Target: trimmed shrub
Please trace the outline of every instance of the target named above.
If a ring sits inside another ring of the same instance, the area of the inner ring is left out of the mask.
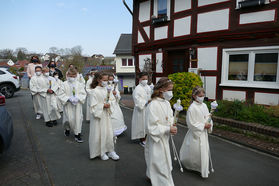
[[[194,73],[188,72],[180,72],[182,73],[177,73],[171,74],[167,77],[174,82],[174,86],[173,93],[174,91],[174,96],[171,101],[170,101],[172,105],[180,98],[181,100],[181,104],[184,108],[184,110],[187,110],[190,104],[192,95],[192,91],[194,87],[203,85],[202,81],[200,77]]]

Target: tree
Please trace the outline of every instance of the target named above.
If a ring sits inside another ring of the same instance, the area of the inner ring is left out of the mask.
[[[2,49],[4,50],[0,50],[0,58],[5,59],[11,59],[12,61],[16,61],[17,60],[13,53],[14,53],[13,50],[9,49]]]
[[[57,54],[59,50],[58,49],[57,47],[50,47],[49,50],[50,53]]]
[[[76,56],[82,56],[82,47],[79,45],[76,46],[71,48],[71,55]]]
[[[27,56],[25,55],[29,52],[28,51],[26,48],[20,47],[21,48],[17,48],[15,51],[16,57],[17,55],[17,60],[22,60],[26,59]]]

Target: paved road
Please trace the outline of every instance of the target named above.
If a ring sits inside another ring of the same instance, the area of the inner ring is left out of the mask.
[[[89,186],[93,185],[100,186],[150,186],[145,177],[145,164],[142,147],[136,143],[130,140],[130,131],[132,111],[126,108],[122,108],[128,129],[124,135],[120,136],[117,142],[116,149],[121,159],[117,162],[110,160],[105,162],[98,159],[90,160],[88,149],[88,138],[89,124],[84,122],[83,127],[84,143],[78,144],[73,140],[73,136],[68,138],[63,135],[63,130],[60,120],[58,126],[51,128],[47,128],[42,120],[35,120],[35,116],[32,109],[31,98],[28,91],[20,91],[17,96],[8,101],[7,106],[12,112],[16,125],[27,125],[32,133],[38,152],[34,157],[41,161],[37,162],[40,173],[42,184],[47,184],[46,178],[48,178],[49,183],[58,186]],[[203,179],[198,175],[190,171],[180,172],[177,163],[173,162],[174,169],[173,174],[174,181],[176,186],[182,186],[186,185],[195,186],[225,186],[271,186],[279,185],[279,179],[278,175],[279,165],[279,159],[268,156],[228,142],[214,137],[210,137],[211,149],[214,163],[215,173],[211,174],[208,179]],[[186,132],[185,128],[179,127],[179,133],[175,137],[176,145],[179,149]],[[2,161],[0,158],[0,168],[2,168]],[[19,108],[22,112],[16,112]],[[14,140],[12,145],[16,145]],[[0,173],[0,181],[2,178]],[[3,167],[8,169],[10,167]]]

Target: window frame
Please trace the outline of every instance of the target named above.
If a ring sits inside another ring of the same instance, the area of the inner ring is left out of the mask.
[[[121,67],[135,67],[134,60],[133,58],[126,58],[128,57],[124,58],[121,58]],[[125,58],[126,62],[126,64],[127,65],[123,66],[123,61]],[[132,66],[129,66],[129,60],[132,60]]]
[[[222,67],[221,82],[220,86],[242,87],[260,88],[279,89],[279,46],[271,46],[267,47],[259,47],[239,48],[223,49],[222,62]],[[254,81],[255,62],[255,58],[256,54],[261,53],[276,53],[274,52],[278,53],[277,69],[276,80],[275,82],[261,81]],[[232,54],[249,54],[247,80],[228,80],[229,68],[229,56]]]
[[[127,58],[121,58],[121,66],[123,67],[127,67],[128,66],[128,62]],[[123,65],[123,60],[127,61],[126,62],[126,65]]]
[[[154,4],[153,8],[154,6],[153,10],[153,14],[157,19],[158,17],[158,0],[154,0],[153,6]],[[171,0],[167,0],[167,20],[170,20],[170,12],[171,4]]]
[[[239,4],[239,2],[246,1],[244,0],[236,0],[236,9],[240,9]],[[271,0],[265,0],[265,4],[268,4],[273,1]]]

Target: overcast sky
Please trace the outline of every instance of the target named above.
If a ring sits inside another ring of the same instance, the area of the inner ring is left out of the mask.
[[[8,48],[13,49],[20,47],[25,47],[29,51],[33,51],[42,53],[46,53],[50,47],[67,48],[71,48],[77,45],[82,45],[84,55],[100,54],[111,57],[121,33],[131,33],[132,27],[132,17],[124,6],[121,0],[0,0],[0,8],[1,6],[0,17],[1,28],[0,35],[0,49]],[[132,0],[127,0],[132,9]]]

